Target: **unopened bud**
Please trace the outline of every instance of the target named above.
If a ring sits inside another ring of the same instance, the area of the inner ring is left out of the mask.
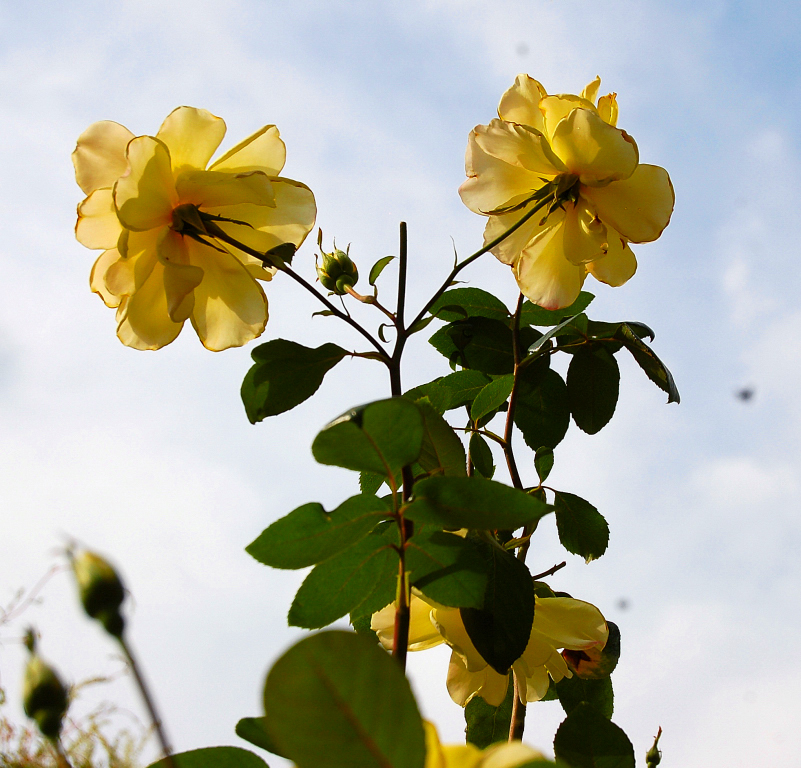
[[[652,746],[646,754],[646,760],[647,768],[656,768],[661,761],[662,754],[658,747],[659,740],[662,734],[662,730],[659,726],[658,732],[655,738]]]
[[[329,253],[322,251],[322,263],[316,267],[319,280],[326,289],[340,295],[346,294],[348,287],[353,287],[358,281],[358,271],[356,266],[350,258],[347,252],[339,250],[335,247],[333,252]]]
[[[51,739],[57,739],[61,730],[63,719],[68,707],[68,691],[56,673],[36,652],[33,632],[29,629],[24,642],[31,652],[31,656],[25,668],[23,684],[23,707],[26,715],[35,721],[44,736]]]
[[[122,583],[114,568],[103,558],[92,552],[85,551],[73,558],[72,564],[79,590],[81,602],[87,614],[101,623],[109,634],[119,638],[124,627],[124,620],[119,610],[125,595]]]

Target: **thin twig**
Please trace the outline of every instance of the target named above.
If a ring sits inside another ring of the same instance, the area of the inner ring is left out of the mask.
[[[532,580],[536,581],[547,576],[552,575],[560,570],[566,566],[566,561],[562,561],[562,562],[543,572],[536,575],[532,576]]]

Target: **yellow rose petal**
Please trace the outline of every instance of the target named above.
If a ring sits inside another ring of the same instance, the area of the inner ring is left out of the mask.
[[[505,238],[490,251],[504,264],[515,265],[521,253],[533,239],[546,230],[561,226],[565,217],[565,210],[559,209],[548,216],[546,211],[542,210],[536,213],[514,232]],[[522,209],[508,214],[489,216],[484,234],[484,241],[485,245],[500,236],[525,215],[536,203],[532,203]]]
[[[658,238],[670,221],[675,201],[675,194],[667,171],[659,166],[640,164],[628,179],[612,183],[605,187],[597,188],[588,187],[580,193],[593,203],[602,221],[612,226],[629,241],[637,243],[649,242]]]
[[[607,255],[587,265],[587,271],[598,280],[610,286],[617,287],[624,284],[635,274],[637,267],[636,257],[624,239],[611,227],[607,227],[608,237],[608,248]]]
[[[575,205],[567,204],[565,212],[563,239],[564,252],[567,259],[574,265],[578,265],[593,261],[604,256],[603,246],[606,242],[606,228],[596,217],[594,211],[589,208],[584,200],[580,198]]]
[[[448,692],[453,701],[461,706],[465,706],[474,696],[479,695],[488,703],[495,707],[500,706],[505,697],[509,682],[509,676],[500,674],[486,664],[478,670],[469,669],[463,657],[455,651],[451,654],[446,681]]]
[[[580,97],[595,105],[599,88],[600,88],[601,80],[600,76],[596,76],[596,78],[587,85],[581,92]]]
[[[202,282],[204,273],[202,268],[190,264],[186,245],[185,238],[170,229],[165,229],[160,237],[157,247],[158,258],[164,267],[164,287],[167,299],[168,314],[174,322],[182,322],[189,318],[194,306],[193,290]]]
[[[112,308],[120,306],[121,297],[112,293],[106,286],[105,277],[107,270],[121,257],[117,249],[109,249],[101,254],[95,262],[90,273],[90,287],[93,292],[99,295],[107,306]]]
[[[598,608],[587,602],[564,597],[544,598],[537,597],[533,630],[548,638],[549,642],[555,647],[576,650],[605,644],[608,637],[608,628],[605,620]]]
[[[559,123],[574,110],[580,108],[595,111],[595,105],[588,100],[576,95],[568,94],[546,96],[540,103],[540,109],[544,118],[545,134],[549,141],[552,140],[555,130]]]
[[[77,142],[76,148],[72,154],[72,158],[75,169],[76,180],[81,189],[88,194],[101,187],[111,187],[118,178],[125,173],[127,166],[125,151],[128,143],[135,137],[129,130],[116,122],[108,121],[101,121],[93,124],[82,133]]]
[[[286,157],[286,148],[275,125],[267,125],[238,144],[213,163],[208,170],[216,170],[240,173],[250,171],[261,171],[269,176],[277,176],[284,166]]]
[[[222,207],[246,203],[275,207],[275,196],[271,181],[263,172],[231,173],[192,170],[180,174],[176,180],[176,189],[180,198],[183,203],[192,203],[207,210],[216,207]]]
[[[514,85],[505,92],[500,101],[498,109],[499,117],[503,120],[529,126],[544,133],[544,118],[538,104],[547,94],[543,86],[536,80],[525,74],[519,74],[516,79]]]
[[[101,188],[95,190],[78,205],[78,218],[75,229],[76,238],[83,246],[94,249],[106,249],[115,248],[119,239],[122,229],[115,210],[111,188]]]
[[[178,203],[170,163],[170,155],[166,147],[161,141],[149,136],[142,136],[134,139],[128,144],[127,155],[130,166],[130,172],[118,180],[114,187],[114,201],[120,221],[125,228],[135,231],[145,231],[161,225],[170,225],[172,218],[172,210]]]
[[[616,127],[618,116],[618,107],[615,92],[599,98],[597,109],[598,113],[602,120],[611,125]]]
[[[552,145],[554,152],[558,155],[570,172],[578,175],[582,184],[596,186],[631,177],[637,167],[639,155],[636,143],[629,135],[605,122],[593,111],[585,109],[575,109],[559,122],[553,134]]]
[[[186,167],[204,169],[219,146],[226,132],[226,127],[224,121],[206,110],[183,106],[176,109],[165,119],[156,136],[160,140],[167,146],[172,163],[172,168],[176,171]]]

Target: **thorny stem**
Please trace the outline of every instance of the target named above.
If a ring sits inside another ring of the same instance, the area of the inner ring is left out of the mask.
[[[167,768],[177,768],[172,756],[173,750],[168,740],[154,701],[133,654],[123,635],[121,633],[117,638],[134,675],[138,687],[140,691],[154,727],[157,737],[162,749]]]

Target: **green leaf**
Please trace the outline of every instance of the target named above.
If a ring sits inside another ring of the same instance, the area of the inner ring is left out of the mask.
[[[511,723],[513,700],[515,689],[514,685],[510,684],[507,689],[506,697],[499,707],[495,707],[488,703],[480,696],[474,696],[467,704],[464,711],[466,724],[466,741],[483,750],[496,742],[507,742]]]
[[[420,454],[423,437],[423,419],[419,408],[407,399],[398,397],[375,402],[347,412],[329,424],[317,435],[312,445],[312,452],[318,463],[338,466],[358,471],[369,471],[387,477],[392,477],[404,466],[416,461]]]
[[[577,705],[559,727],[554,740],[554,749],[557,759],[563,760],[575,768],[634,768],[635,762],[633,747],[625,733],[588,703],[584,702]]]
[[[280,754],[279,749],[270,736],[266,728],[266,719],[263,717],[250,717],[240,719],[236,726],[235,731],[238,736],[252,744],[274,754],[285,758],[288,756]]]
[[[292,341],[277,339],[258,346],[251,353],[255,363],[246,375],[241,388],[241,395],[249,421],[254,424],[268,417],[290,410],[310,397],[317,391],[326,373],[350,353],[334,344],[327,343],[315,349],[309,348]]]
[[[495,375],[510,373],[514,370],[514,358],[512,348],[512,332],[507,324],[499,320],[479,316],[451,323],[438,330],[429,340],[438,351],[450,360],[454,360],[463,367]]]
[[[450,476],[466,476],[466,458],[463,444],[453,429],[445,420],[431,405],[427,400],[422,400],[418,404],[423,417],[424,431],[422,446],[418,462],[421,468],[428,473]]]
[[[295,569],[317,564],[343,550],[365,537],[381,520],[386,518],[391,511],[387,502],[372,495],[361,494],[350,498],[329,514],[318,502],[303,505],[271,525],[254,541],[245,550],[259,562],[276,568]]]
[[[528,349],[529,355],[533,355],[543,348],[550,339],[557,336],[562,332],[571,327],[578,318],[582,318],[586,324],[586,316],[578,314],[569,317],[542,335],[532,343]]]
[[[408,328],[407,334],[410,335],[417,333],[425,329],[435,318],[433,316],[429,316],[420,319]]]
[[[430,524],[449,529],[469,528],[476,530],[513,530],[536,522],[553,510],[550,506],[515,488],[479,477],[431,477],[415,483],[413,500],[404,513],[411,520],[424,524]]]
[[[568,552],[582,556],[588,563],[602,556],[606,550],[609,538],[609,528],[607,522],[594,506],[580,497],[569,493],[556,491],[554,503],[559,540]]]
[[[324,627],[354,610],[374,592],[378,585],[390,584],[394,586],[398,569],[398,553],[386,537],[376,532],[316,566],[307,576],[298,591],[290,608],[288,619],[289,625],[312,629]]]
[[[382,258],[375,262],[369,273],[369,283],[372,287],[375,285],[378,278],[384,269],[392,260],[397,257],[390,255]]]
[[[457,321],[469,317],[484,317],[498,320],[508,324],[509,312],[506,306],[500,299],[489,293],[480,289],[471,287],[463,287],[446,291],[431,307],[430,313],[446,321]],[[461,312],[454,308],[461,308]]]
[[[648,345],[644,343],[635,331],[626,324],[621,324],[618,336],[651,381],[668,394],[668,403],[673,402],[680,403],[679,393],[671,373]]]
[[[478,371],[468,369],[452,373],[440,379],[437,384],[443,399],[443,411],[451,410],[464,406],[469,406],[479,393],[491,380],[488,376]]]
[[[510,397],[514,384],[515,378],[513,374],[508,374],[495,379],[488,384],[481,390],[472,403],[470,415],[471,419],[476,422],[487,414],[498,409]]]
[[[544,483],[553,468],[554,462],[554,453],[552,449],[546,446],[544,446],[537,449],[535,456],[535,468],[539,477],[540,483]]]
[[[269,730],[275,741],[299,768],[423,768],[425,759],[425,740],[422,721],[409,684],[397,661],[370,640],[351,632],[324,632],[306,638],[291,648],[277,661],[268,675],[264,691],[264,707]]]
[[[541,327],[557,325],[567,317],[573,316],[584,311],[594,298],[594,295],[583,290],[574,303],[562,309],[554,310],[547,310],[534,304],[528,300],[524,302],[521,312],[521,325],[532,325]]]
[[[430,599],[445,606],[482,608],[487,584],[486,559],[475,541],[450,533],[426,530],[409,538],[406,550],[406,563],[411,576],[411,583]]]
[[[520,386],[514,417],[515,424],[520,430],[527,445],[534,451],[542,447],[555,448],[565,436],[570,422],[569,398],[565,382],[555,370],[547,369],[532,383]]]
[[[439,377],[434,380],[415,387],[406,391],[404,397],[412,401],[417,402],[424,398],[428,400],[430,405],[442,415],[446,409],[446,396],[443,390],[438,386],[443,377]]]
[[[483,477],[489,479],[493,477],[495,471],[495,467],[492,453],[490,448],[483,436],[478,433],[473,433],[470,438],[469,449],[470,460],[478,473]]]
[[[506,674],[513,663],[523,654],[530,637],[535,607],[535,597],[531,575],[524,563],[495,544],[485,542],[483,547],[489,575],[483,609],[461,608],[460,613],[466,630],[477,651],[499,674]]]
[[[363,494],[375,495],[381,487],[385,480],[384,476],[382,475],[365,471],[360,473],[359,481],[360,489]]]
[[[620,375],[617,360],[603,347],[586,346],[580,349],[572,356],[567,375],[567,387],[571,412],[578,427],[588,434],[595,434],[607,424],[614,414],[618,399]]]
[[[265,768],[266,764],[260,757],[249,751],[238,747],[226,746],[217,746],[198,749],[171,755],[175,768]],[[165,758],[151,764],[148,768],[169,768],[170,764]]]
[[[610,676],[603,679],[582,679],[575,675],[571,678],[565,677],[559,682],[554,684],[559,700],[566,714],[570,715],[577,706],[583,702],[591,705],[601,714],[608,719],[612,718],[614,707],[614,697],[612,684]]]

